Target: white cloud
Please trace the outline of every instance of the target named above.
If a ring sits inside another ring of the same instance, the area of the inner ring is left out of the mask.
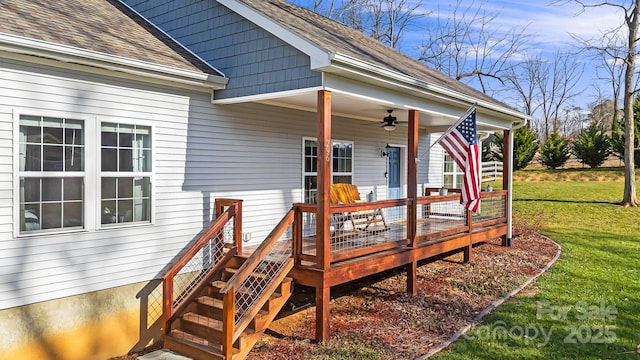
[[[623,15],[619,8],[610,6],[603,6],[595,8],[586,8],[583,12],[577,4],[560,5],[552,5],[545,1],[490,0],[472,2],[472,6],[478,7],[488,15],[500,14],[489,25],[495,29],[505,31],[509,29],[526,27],[526,32],[530,37],[530,45],[534,48],[549,50],[568,47],[567,45],[574,43],[571,34],[583,39],[592,39],[600,37],[603,32],[619,25],[623,22]],[[454,8],[452,0],[432,0],[425,4],[427,10],[439,9],[440,15],[450,15]],[[462,6],[466,8],[470,4],[465,2]]]

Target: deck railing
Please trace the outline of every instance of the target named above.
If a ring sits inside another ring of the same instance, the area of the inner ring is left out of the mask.
[[[471,231],[475,228],[479,228],[507,222],[506,213],[506,208],[508,191],[504,190],[485,192],[481,192],[481,198],[478,212],[473,213],[464,208],[460,203],[460,195],[459,190],[449,189],[450,195],[431,195],[418,198],[418,208],[417,235],[419,239],[429,240]],[[429,188],[424,190],[426,195],[437,193],[438,189]]]
[[[498,191],[481,192],[481,200],[478,212],[473,213],[472,224],[474,228],[488,226],[500,223],[507,223],[507,202],[508,190],[496,190]]]
[[[215,203],[217,214],[215,221],[199,236],[197,240],[178,257],[162,277],[163,283],[163,328],[166,333],[171,332],[171,324],[188,303],[198,294],[198,290],[208,282],[215,274],[220,272],[227,260],[236,254],[241,243],[241,214],[242,200],[224,199],[217,199]]]
[[[295,210],[291,209],[267,237],[229,280],[219,293],[224,294],[223,313],[223,348],[226,358],[231,358],[233,349],[232,345],[238,338],[284,278],[293,267],[293,260],[292,243],[290,237],[294,231],[293,226],[295,214]]]
[[[421,240],[429,240],[464,232],[469,230],[469,223],[466,209],[460,203],[460,193],[453,193],[449,195],[439,195],[419,197],[417,203],[417,224],[416,235]]]
[[[388,200],[350,204],[331,205],[330,210],[331,215],[330,236],[330,260],[333,263],[409,244],[408,233],[408,207],[412,200],[407,199]],[[316,206],[312,204],[295,204],[297,224],[300,224],[298,237],[294,236],[294,249],[296,249],[296,260],[298,264],[302,261],[316,263],[316,249],[315,245],[316,227]]]

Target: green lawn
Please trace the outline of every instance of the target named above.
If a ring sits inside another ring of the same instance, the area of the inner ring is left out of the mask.
[[[443,359],[640,359],[635,349],[640,343],[640,209],[623,208],[615,203],[621,200],[623,185],[620,179],[621,170],[597,170],[598,181],[575,181],[577,179],[596,180],[586,170],[563,170],[555,180],[553,172],[531,174],[544,181],[526,181],[527,172],[520,172],[514,185],[514,210],[517,221],[541,225],[540,232],[558,242],[563,247],[563,254],[552,268],[525,292],[500,307],[464,339],[455,344],[452,350],[437,357]],[[574,181],[556,181],[569,178]]]

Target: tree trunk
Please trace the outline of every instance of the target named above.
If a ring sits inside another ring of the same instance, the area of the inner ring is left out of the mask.
[[[634,150],[634,118],[633,109],[634,75],[636,59],[636,39],[638,31],[638,15],[640,11],[640,0],[635,0],[635,4],[626,15],[626,20],[628,27],[628,38],[629,46],[626,62],[625,76],[624,109],[625,133],[625,142],[624,151],[625,167],[624,171],[625,177],[624,191],[622,203],[625,207],[634,206],[638,206],[638,201],[636,196],[635,175]]]

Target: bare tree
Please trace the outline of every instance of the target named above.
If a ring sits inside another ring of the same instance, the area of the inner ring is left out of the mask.
[[[505,80],[514,91],[516,98],[511,101],[521,104],[522,111],[529,115],[533,115],[541,105],[538,100],[540,91],[537,81],[541,76],[540,72],[544,61],[539,55],[525,60],[515,66],[507,68],[503,76]]]
[[[546,139],[553,130],[572,126],[572,124],[561,124],[561,120],[567,121],[571,120],[566,113],[563,119],[561,110],[568,105],[572,99],[580,94],[576,89],[585,66],[574,56],[559,52],[550,60],[545,60],[539,55],[525,60],[507,69],[504,73],[504,77],[508,85],[518,97],[515,101],[521,103],[525,112],[529,115],[533,115],[537,111],[541,112],[540,134]]]
[[[596,74],[598,79],[609,82],[611,89],[611,97],[614,109],[618,107],[623,84],[625,69],[624,59],[626,55],[626,48],[624,36],[618,31],[613,32],[609,31],[603,33],[597,39],[585,40],[575,35],[571,35],[587,53],[592,53],[595,60],[599,60],[600,64],[596,68]],[[614,117],[610,123],[610,127],[608,131],[615,132],[617,127],[616,110],[612,113]],[[602,96],[597,103],[602,105],[604,102]]]
[[[367,6],[369,10],[367,13],[370,17],[370,36],[384,43],[393,48],[397,48],[404,32],[420,15],[416,14],[416,10],[422,5],[422,0],[418,1],[413,4],[406,0],[376,0],[374,1],[369,1]]]
[[[573,98],[581,94],[575,89],[584,70],[584,65],[576,60],[576,57],[569,54],[557,52],[552,60],[541,63],[541,67],[536,82],[538,86],[539,92],[540,109],[545,121],[545,138],[556,128],[560,128],[560,116],[562,107],[566,105]]]
[[[609,38],[614,38],[616,33],[626,33],[627,37],[622,46],[618,48],[621,52],[608,53],[612,56],[616,55],[621,56],[612,58],[622,61],[624,68],[623,112],[625,127],[624,137],[625,181],[622,204],[626,206],[638,207],[638,200],[636,195],[634,153],[634,135],[635,123],[633,111],[633,104],[637,81],[636,70],[637,47],[640,16],[640,0],[622,1],[603,1],[590,3],[580,0],[557,1],[557,3],[572,2],[581,5],[583,11],[588,8],[612,7],[622,11],[625,21],[607,32]],[[608,49],[602,45],[600,39],[583,40],[583,44],[587,44],[594,48],[606,53]]]
[[[504,29],[494,26],[493,22],[501,14],[497,13],[490,14],[483,10],[484,6],[474,6],[474,3],[457,0],[456,4],[449,16],[438,13],[435,22],[427,29],[428,33],[421,47],[421,53],[419,60],[426,62],[438,70],[454,78],[476,85],[485,93],[491,93],[500,89],[504,84],[503,74],[511,65],[514,58],[518,58],[525,50],[526,37],[525,27]],[[492,87],[489,83],[497,83],[499,85]]]
[[[405,32],[412,25],[422,16],[418,11],[422,4],[422,0],[414,1],[404,0],[315,0],[311,3],[299,1],[292,1],[299,5],[304,6],[313,11],[360,31],[393,48],[398,48]]]

